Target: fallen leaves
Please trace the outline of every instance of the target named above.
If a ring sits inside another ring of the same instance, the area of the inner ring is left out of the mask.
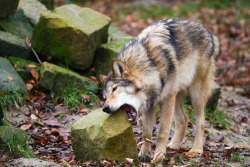
[[[51,119],[47,120],[43,120],[42,122],[46,124],[46,125],[53,126],[57,126],[57,127],[61,126],[61,123],[59,123],[58,119]]]

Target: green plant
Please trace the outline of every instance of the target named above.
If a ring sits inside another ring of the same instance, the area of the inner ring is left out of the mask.
[[[226,127],[230,126],[230,123],[226,120],[229,119],[225,113],[223,112],[225,111],[220,111],[218,110],[212,111],[208,109],[206,109],[205,112],[205,118],[209,119],[210,123],[214,123],[216,122],[221,124],[222,125],[226,126]]]
[[[195,161],[191,161],[190,164],[191,167],[196,167],[200,164],[199,163]]]
[[[59,117],[59,118],[61,121],[65,120],[66,116],[63,114],[62,113]]]
[[[244,157],[241,156],[237,153],[233,154],[232,154],[230,158],[230,161],[233,162],[244,162]]]
[[[13,152],[18,154],[18,155],[30,158],[34,158],[35,156],[34,152],[32,151],[34,150],[29,149],[28,144],[26,141],[26,137],[21,135],[17,135],[15,134],[11,137],[13,138],[9,138],[7,144],[8,147],[10,152]]]
[[[90,106],[94,106],[93,102],[94,103],[99,102],[99,98],[92,92],[85,90],[80,90],[77,86],[75,83],[73,86],[69,86],[69,85],[62,89],[59,95],[56,95],[51,91],[52,104],[53,102],[54,104],[60,100],[62,100],[64,104],[70,107],[77,107],[83,105],[81,104],[86,104]],[[85,95],[89,96],[90,100],[89,98],[90,101],[83,96],[84,95]]]
[[[7,91],[5,92],[1,92],[0,95],[0,104],[3,108],[3,106],[11,105],[15,105],[20,104],[18,105],[23,105],[23,98],[20,92]]]

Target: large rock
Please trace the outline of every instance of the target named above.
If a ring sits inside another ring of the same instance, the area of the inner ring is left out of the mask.
[[[19,75],[17,73],[11,64],[7,59],[0,57],[0,92],[9,91],[19,91],[24,92],[26,91],[26,87],[23,81]]]
[[[128,120],[127,114],[124,110],[120,110],[112,114],[103,113],[102,109],[98,109],[83,117],[73,124],[71,128],[71,137],[73,149],[77,159],[83,161],[94,160],[92,161],[100,160],[103,158],[110,158],[114,160],[125,161],[125,158],[131,158],[136,159],[138,154],[136,142],[131,124]]]
[[[46,62],[44,62],[41,68],[40,73],[40,86],[48,90],[52,90],[59,93],[61,89],[62,89],[68,86],[74,86],[79,89],[81,90],[82,89],[90,91],[96,93],[98,89],[98,84],[86,77],[80,75],[68,69],[63,68],[53,64]]]
[[[12,56],[19,57],[25,59],[32,59],[29,48],[27,47],[25,43],[25,39],[21,39],[20,37],[13,35],[7,32],[0,31],[0,56],[4,56],[4,55],[8,56]]]
[[[19,146],[22,147],[23,144],[25,144],[27,136],[26,132],[18,128],[15,128],[11,126],[0,126],[0,154],[3,154],[7,146],[7,144],[11,144],[18,141]],[[10,147],[12,146],[10,145],[9,145]]]
[[[18,10],[22,11],[23,13],[32,25],[32,26],[36,25],[40,17],[40,14],[43,13],[50,13],[50,11],[46,8],[44,4],[41,3],[37,0],[20,0],[19,7],[18,5]]]
[[[20,137],[18,138],[22,141],[19,142],[26,142],[26,138],[27,136],[26,132],[21,129],[12,127],[10,126],[0,126],[0,139],[5,143],[10,142],[14,142],[12,141],[16,138],[14,137]]]
[[[33,69],[39,73],[40,72],[40,68],[42,67],[38,66],[33,68],[29,66],[32,65],[37,65],[38,63],[31,61],[23,59],[16,57],[10,56],[12,57],[8,57],[8,59],[14,67],[15,65],[16,67],[15,69],[20,76],[24,81],[31,80],[33,78],[31,74],[31,70]]]
[[[34,27],[33,32],[33,37],[32,44],[35,49],[39,52],[47,53],[54,57],[64,61],[65,63],[70,64],[73,68],[77,69],[82,70],[86,69],[92,65],[95,50],[103,43],[107,41],[108,35],[108,29],[111,19],[103,14],[99,13],[88,8],[82,8],[75,5],[65,5],[55,9],[52,14],[43,13],[40,18],[38,24]]]
[[[1,29],[12,34],[20,37],[24,39],[25,39],[26,36],[31,37],[32,35],[32,28],[30,24],[28,19],[26,17],[21,10],[18,10],[16,13],[9,16],[0,20],[0,29]]]
[[[52,10],[54,9],[55,5],[55,1],[53,0],[39,0],[40,2],[44,4],[47,8],[47,9]]]
[[[95,57],[94,68],[95,66],[96,75],[99,79],[99,75],[102,74],[106,75],[110,72],[112,64],[112,59],[117,57],[117,55],[122,49],[127,42],[132,39],[132,37],[126,34],[119,31],[115,28],[111,26],[110,25],[109,32],[109,38],[108,43],[100,45],[102,46],[96,50]]]
[[[0,18],[2,18],[7,17],[7,16],[16,12],[18,6],[19,0],[0,0]]]

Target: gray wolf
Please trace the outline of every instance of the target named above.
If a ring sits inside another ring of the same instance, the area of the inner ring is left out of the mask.
[[[194,143],[190,152],[204,153],[203,152],[205,121],[204,114],[204,109],[207,101],[210,95],[214,80],[215,64],[215,58],[219,55],[220,49],[219,39],[200,24],[192,21],[175,18],[168,18],[159,21],[144,29],[140,34],[125,45],[123,49],[112,63],[112,69],[108,76],[100,76],[104,83],[103,90],[103,96],[106,100],[102,111],[112,113],[122,107],[128,112],[130,120],[134,120],[139,111],[142,115],[142,136],[143,140],[152,138],[153,125],[155,120],[156,106],[160,104],[160,120],[157,137],[157,143],[154,158],[155,159],[160,155],[165,153],[167,147],[178,149],[184,136],[188,122],[188,118],[183,109],[183,102],[185,91],[187,91],[191,99],[192,105],[194,109],[196,118],[196,133]],[[170,143],[168,144],[168,137],[172,119],[174,117],[175,125],[175,133]],[[146,154],[150,151],[151,144],[145,141],[140,151],[139,156]]]

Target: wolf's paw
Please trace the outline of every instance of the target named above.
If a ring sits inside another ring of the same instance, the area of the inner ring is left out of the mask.
[[[152,161],[151,160],[151,164],[156,164],[160,163],[164,160],[165,156],[165,154],[161,152],[158,152],[154,154],[154,157]]]
[[[180,144],[178,143],[174,143],[172,140],[168,145],[169,148],[174,149],[179,149],[180,148]]]
[[[203,149],[195,148],[191,148],[193,149],[189,150],[189,152],[195,152],[201,154],[203,153]]]
[[[150,150],[148,149],[144,149],[142,148],[139,153],[138,156],[138,157],[142,157],[149,154]]]

